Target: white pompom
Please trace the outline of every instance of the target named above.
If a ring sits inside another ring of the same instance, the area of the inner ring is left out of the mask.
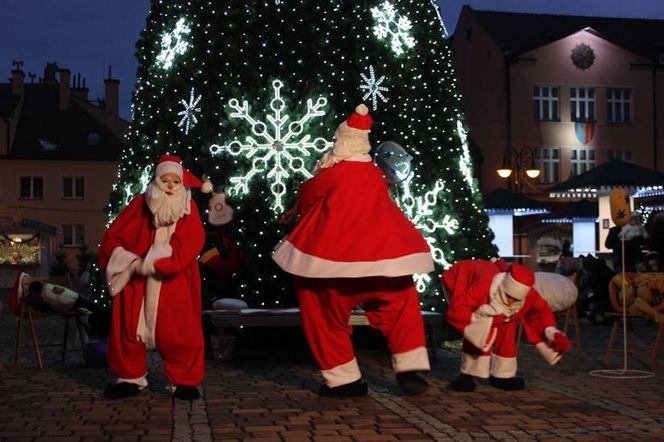
[[[360,115],[367,115],[369,111],[368,107],[364,104],[360,104],[355,108],[355,112]]]
[[[201,188],[201,192],[205,193],[209,193],[213,190],[213,186],[210,180],[205,180],[202,185]]]

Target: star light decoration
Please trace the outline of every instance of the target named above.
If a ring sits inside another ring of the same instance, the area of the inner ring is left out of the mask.
[[[397,17],[397,12],[394,6],[387,0],[382,3],[382,9],[378,7],[371,8],[371,13],[376,22],[373,28],[374,34],[379,40],[389,39],[392,51],[398,56],[404,54],[404,46],[409,49],[414,47],[416,42],[414,38],[409,34],[412,27],[412,23],[407,17],[401,16]]]
[[[443,179],[439,179],[433,184],[433,189],[425,192],[423,196],[413,196],[411,189],[411,184],[413,173],[402,183],[403,195],[398,199],[399,205],[408,217],[423,235],[430,248],[434,262],[441,264],[445,270],[452,265],[446,258],[436,239],[433,234],[440,229],[445,230],[448,235],[452,235],[459,229],[459,221],[446,214],[440,222],[434,218],[433,208],[437,206],[436,204],[440,194],[444,191],[445,185]],[[427,284],[431,281],[431,277],[427,274],[415,274],[413,276],[418,292],[424,292]]]
[[[228,117],[245,121],[251,126],[251,134],[261,139],[258,141],[248,134],[243,142],[236,140],[224,145],[212,144],[209,149],[212,155],[219,155],[226,152],[233,156],[242,156],[248,160],[252,160],[251,168],[245,175],[230,177],[231,187],[227,188],[229,196],[249,194],[249,184],[255,176],[260,175],[271,183],[270,188],[275,200],[271,208],[277,213],[284,211],[283,198],[286,192],[286,180],[294,173],[305,179],[313,176],[305,167],[305,159],[314,153],[321,153],[329,149],[333,143],[321,137],[312,140],[310,134],[303,134],[305,125],[315,118],[325,115],[326,98],[320,96],[315,102],[311,99],[307,99],[307,112],[300,118],[286,125],[291,116],[284,113],[286,106],[280,91],[284,83],[276,79],[272,84],[274,94],[269,106],[273,113],[267,116],[268,124],[254,118],[250,115],[247,101],[240,102],[236,99],[229,100],[228,106],[233,110]]]
[[[360,74],[362,79],[365,82],[360,85],[361,90],[366,91],[361,100],[365,100],[369,97],[371,97],[373,111],[377,110],[377,102],[379,97],[382,102],[387,103],[388,99],[381,92],[387,92],[389,88],[381,85],[386,78],[384,75],[376,80],[375,72],[373,66],[369,66],[369,78],[363,73]]]
[[[184,17],[178,20],[175,27],[172,31],[163,33],[161,40],[161,50],[156,59],[156,64],[165,70],[169,70],[172,66],[175,58],[178,55],[183,55],[191,45],[184,39],[191,34],[191,28],[187,25]]]
[[[198,121],[196,117],[195,113],[201,113],[201,107],[196,107],[200,101],[202,97],[201,95],[195,97],[195,92],[193,86],[190,93],[189,103],[185,99],[181,99],[181,103],[185,108],[176,115],[181,116],[182,117],[177,126],[184,129],[185,135],[188,135],[189,128],[194,126]]]

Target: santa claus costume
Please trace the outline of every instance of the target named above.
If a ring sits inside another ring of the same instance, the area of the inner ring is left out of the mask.
[[[419,394],[427,388],[427,382],[415,372],[430,370],[418,297],[412,278],[413,273],[428,273],[434,269],[430,248],[422,236],[391,199],[382,171],[371,161],[368,133],[373,122],[365,105],[360,105],[352,115],[336,129],[334,146],[318,163],[315,176],[301,185],[296,209],[300,219],[290,234],[276,246],[273,258],[282,269],[294,275],[304,330],[313,354],[321,370],[325,383],[318,394],[325,396],[362,396],[367,394],[367,385],[362,379],[351,341],[352,329],[349,322],[352,309],[362,304],[371,325],[383,332],[392,355],[392,364],[404,394]]]
[[[202,382],[204,371],[204,346],[201,321],[201,300],[200,279],[197,257],[204,243],[204,231],[196,204],[191,201],[190,188],[203,186],[201,182],[182,166],[180,158],[164,154],[157,163],[155,178],[144,194],[136,196],[116,218],[103,237],[99,252],[99,261],[106,274],[113,301],[112,323],[109,337],[108,358],[109,366],[118,377],[116,383],[108,385],[104,392],[105,396],[116,399],[136,395],[147,386],[146,350],[157,349],[163,360],[164,371],[171,390],[177,398],[192,400],[200,397],[196,387]],[[211,186],[208,181],[203,190],[210,190]]]
[[[443,284],[451,296],[447,317],[448,322],[464,335],[461,374],[450,385],[452,389],[459,391],[472,391],[476,388],[473,377],[489,378],[492,386],[506,390],[520,390],[526,387],[524,381],[517,377],[516,343],[517,325],[520,321],[527,338],[550,364],[560,361],[561,353],[571,349],[571,344],[565,335],[556,328],[556,320],[549,305],[534,288],[535,276],[527,267],[517,264],[508,265],[505,261],[466,260],[455,264],[442,275]]]

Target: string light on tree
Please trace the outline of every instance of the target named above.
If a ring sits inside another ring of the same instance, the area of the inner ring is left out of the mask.
[[[381,85],[386,78],[385,74],[378,79],[376,79],[374,67],[370,65],[369,70],[369,74],[368,78],[364,73],[360,73],[363,82],[360,86],[361,90],[366,91],[361,100],[365,100],[369,97],[371,97],[373,111],[377,110],[377,102],[379,97],[382,102],[387,103],[388,99],[384,96],[382,92],[387,92],[389,88]]]
[[[161,40],[161,50],[156,59],[156,64],[165,70],[169,70],[173,65],[176,55],[182,55],[186,52],[190,45],[188,41],[185,38],[189,36],[191,32],[191,28],[188,26],[184,17],[182,17],[177,22],[175,27],[172,31],[163,33]]]
[[[459,168],[468,186],[472,193],[478,192],[477,186],[473,174],[472,161],[468,144],[467,132],[460,119],[457,122],[457,133],[461,141],[462,147],[462,153],[459,159]]]
[[[320,137],[312,140],[310,134],[304,132],[305,128],[313,119],[325,115],[326,98],[320,96],[315,102],[311,99],[307,99],[307,111],[303,116],[287,125],[290,116],[284,112],[286,105],[280,94],[284,83],[279,80],[272,81],[273,97],[270,103],[271,115],[266,116],[269,125],[249,115],[248,101],[239,102],[236,98],[230,99],[228,104],[232,111],[229,118],[244,120],[250,125],[252,134],[262,140],[258,141],[249,135],[243,143],[237,139],[225,145],[212,144],[209,149],[211,154],[219,155],[225,152],[233,156],[241,156],[252,161],[250,170],[243,175],[230,178],[231,187],[227,189],[229,196],[249,194],[249,183],[255,176],[260,175],[271,183],[270,187],[273,198],[272,209],[277,213],[284,210],[283,199],[286,192],[286,181],[294,173],[305,179],[313,176],[306,168],[306,158],[311,157],[313,153],[321,153],[332,147],[332,142]]]
[[[189,130],[190,126],[192,127],[199,121],[194,113],[201,112],[201,107],[196,107],[200,101],[202,97],[201,95],[195,97],[195,92],[192,86],[190,93],[190,97],[188,102],[184,99],[181,100],[181,104],[185,107],[182,111],[178,112],[178,116],[182,116],[181,120],[179,121],[178,125],[181,129],[184,128],[185,135],[188,135]]]
[[[386,0],[382,3],[381,7],[375,7],[371,9],[371,13],[376,22],[373,28],[374,34],[379,40],[389,40],[390,46],[393,52],[398,56],[404,54],[404,46],[410,49],[414,47],[416,42],[410,33],[412,26],[411,20],[404,16],[397,16],[397,12],[393,4]]]

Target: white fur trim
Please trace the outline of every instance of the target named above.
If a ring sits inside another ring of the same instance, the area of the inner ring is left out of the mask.
[[[142,259],[137,271],[140,275],[147,276],[154,275],[156,272],[154,265],[155,261],[164,258],[172,257],[172,248],[169,243],[155,242],[150,248],[146,256]],[[160,227],[160,229],[166,229],[166,227]]]
[[[353,358],[352,360],[328,370],[321,370],[321,373],[328,387],[332,388],[354,382],[361,378],[361,373],[356,358]]]
[[[117,378],[116,383],[117,384],[123,382],[130,383],[138,385],[141,390],[147,387],[148,385],[147,379],[146,378],[146,374],[142,376],[137,378],[130,379],[122,378]]]
[[[392,355],[392,365],[395,373],[410,371],[423,371],[430,370],[430,366],[427,351],[425,347],[417,347],[415,349],[401,353],[396,353]]]
[[[505,273],[503,278],[501,284],[506,293],[510,296],[519,300],[523,300],[531,290],[531,287],[521,283],[512,277],[509,273]]]
[[[493,354],[491,356],[491,368],[490,370],[491,376],[503,379],[512,378],[516,376],[517,368],[517,361],[516,357],[503,357]]]
[[[359,153],[361,154],[355,154],[345,159],[344,161],[361,162],[372,162],[373,160],[370,154],[365,154]]]
[[[409,275],[417,273],[428,273],[434,270],[434,265],[430,252],[417,253],[396,258],[373,261],[332,261],[301,252],[288,240],[284,240],[276,246],[272,259],[285,271],[299,276],[320,278],[335,277],[355,277],[384,276],[393,277]]]
[[[492,326],[493,321],[493,317],[477,317],[474,313],[472,316],[471,323],[464,328],[463,333],[464,338],[474,346],[483,351],[488,351],[492,346],[497,334],[496,328]]]
[[[544,342],[541,342],[535,345],[536,351],[551,365],[556,364],[562,357],[562,355],[554,350]]]
[[[167,173],[172,173],[178,176],[182,181],[183,177],[183,168],[181,164],[175,162],[169,161],[165,161],[158,164],[156,168],[155,175],[156,177],[160,177]]]
[[[111,296],[115,296],[121,291],[131,278],[140,262],[140,256],[126,250],[122,247],[116,247],[112,252],[112,253],[105,271],[109,289]]]
[[[462,353],[462,361],[460,373],[469,375],[486,379],[489,377],[490,365],[490,356],[488,355],[475,356],[464,353]]]

